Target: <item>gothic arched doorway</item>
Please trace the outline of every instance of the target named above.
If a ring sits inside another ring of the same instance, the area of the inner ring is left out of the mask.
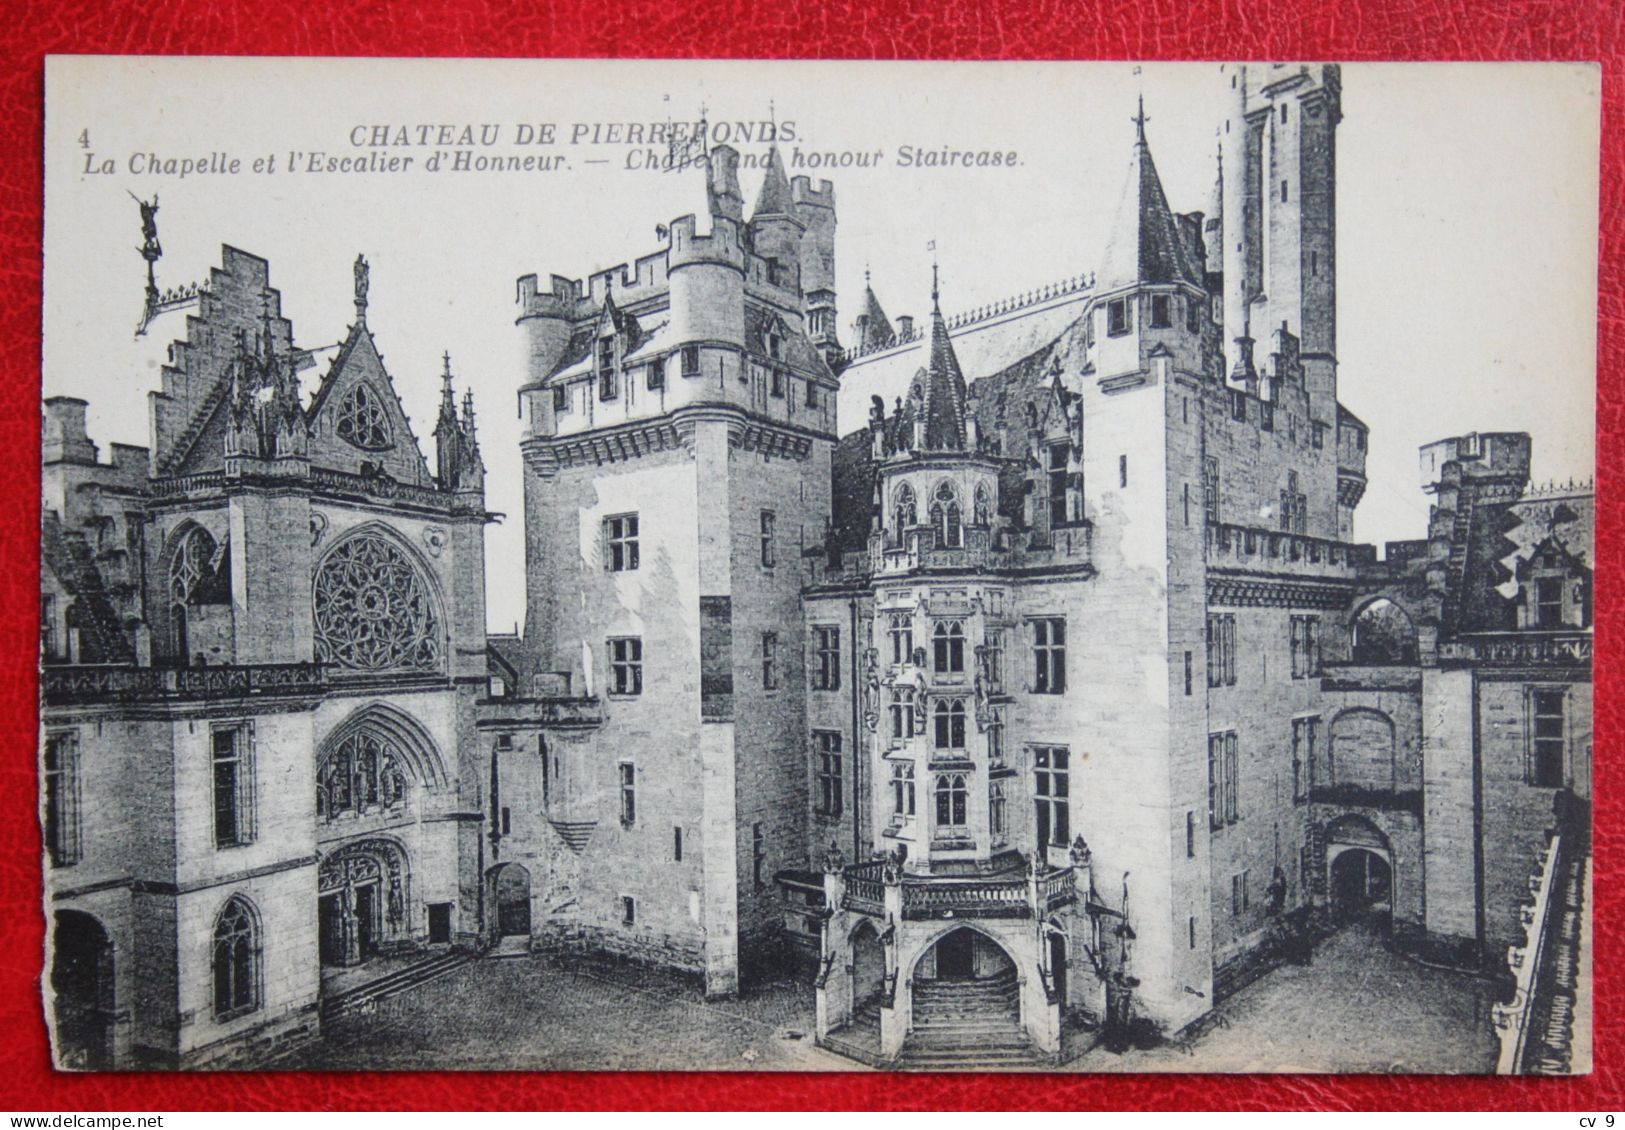
[[[56,912],[51,976],[56,1026],[56,1050],[59,1066],[72,1069],[101,1070],[113,1067],[114,958],[112,943],[100,922],[88,913],[64,910]]]
[[[978,929],[962,926],[945,931],[918,959],[909,980],[910,1036],[904,1050],[927,1054],[934,1050],[971,1041],[980,1049],[1025,1048],[1016,964],[1000,943]]]
[[[325,859],[319,868],[319,952],[322,965],[352,966],[411,943],[407,895],[408,872],[405,854],[398,844],[380,837],[344,844]]]
[[[531,931],[531,875],[525,867],[517,863],[509,863],[500,866],[495,872],[493,885],[497,914],[498,937],[519,936],[529,937]]]

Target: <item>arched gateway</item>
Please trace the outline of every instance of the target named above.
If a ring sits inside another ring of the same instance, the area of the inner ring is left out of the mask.
[[[350,966],[410,944],[412,939],[408,909],[409,870],[405,850],[393,840],[380,836],[342,844],[322,860],[319,869],[319,946],[322,965]]]

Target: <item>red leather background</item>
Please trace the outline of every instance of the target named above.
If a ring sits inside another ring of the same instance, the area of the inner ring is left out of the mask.
[[[0,31],[0,217],[0,563],[0,970],[0,1106],[20,1111],[467,1108],[930,1108],[1509,1109],[1621,1110],[1620,1016],[1625,980],[1615,962],[1625,929],[1614,917],[1625,901],[1616,885],[1625,800],[1610,755],[1622,729],[1621,708],[1611,698],[1622,672],[1620,510],[1614,486],[1625,465],[1625,206],[1625,18],[1610,0],[1245,0],[1047,0],[1029,3],[952,0],[939,6],[915,0],[730,0],[622,0],[613,4],[544,3],[526,11],[492,0],[394,5],[371,0],[306,0],[285,6],[256,0],[181,0],[136,6],[81,0],[10,0]],[[39,327],[40,323],[42,55],[50,53],[101,53],[1045,59],[1050,58],[1599,60],[1605,65],[1599,326],[1599,572],[1608,575],[1598,598],[1596,873],[1596,1074],[1568,1080],[1294,1076],[1034,1077],[510,1074],[69,1076],[51,1070],[38,989],[43,947],[36,796]]]

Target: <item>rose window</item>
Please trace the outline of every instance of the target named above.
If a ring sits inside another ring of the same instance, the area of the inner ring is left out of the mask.
[[[390,444],[388,420],[383,408],[376,395],[365,385],[357,384],[344,399],[338,411],[336,429],[338,435],[355,446],[370,450],[386,449]]]
[[[359,671],[438,670],[441,663],[441,631],[432,597],[422,577],[404,553],[381,537],[359,533],[336,546],[318,566],[314,590],[316,654],[319,660]]]

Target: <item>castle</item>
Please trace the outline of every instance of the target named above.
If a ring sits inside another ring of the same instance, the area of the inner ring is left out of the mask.
[[[447,358],[433,470],[421,456],[366,324],[369,272],[358,259],[352,329],[314,390],[263,260],[227,247],[153,396],[153,446],[96,457],[79,400],[47,401],[42,601],[45,831],[59,1058],[79,1065],[196,1065],[258,1054],[309,1032],[364,970],[492,947],[602,950],[691,972],[714,997],[791,966],[805,969],[824,1046],[866,1062],[932,1067],[1059,1059],[1079,1026],[1187,1027],[1313,921],[1359,913],[1383,915],[1397,944],[1463,963],[1552,951],[1525,905],[1532,878],[1584,857],[1590,788],[1591,490],[1530,491],[1527,436],[1465,434],[1422,449],[1422,485],[1434,501],[1426,538],[1376,549],[1350,540],[1365,481],[1366,426],[1337,401],[1335,136],[1341,110],[1337,67],[1228,67],[1219,174],[1207,212],[1172,211],[1140,115],[1106,253],[1092,274],[952,319],[933,276],[926,323],[890,319],[867,286],[846,347],[836,331],[834,186],[789,177],[772,150],[748,217],[733,150],[715,146],[705,169],[709,215],[674,219],[651,254],[586,278],[519,279],[528,619],[521,638],[484,632],[483,474],[471,401],[458,411]],[[1496,1014],[1506,1029],[1527,1030],[1524,1007]]]

